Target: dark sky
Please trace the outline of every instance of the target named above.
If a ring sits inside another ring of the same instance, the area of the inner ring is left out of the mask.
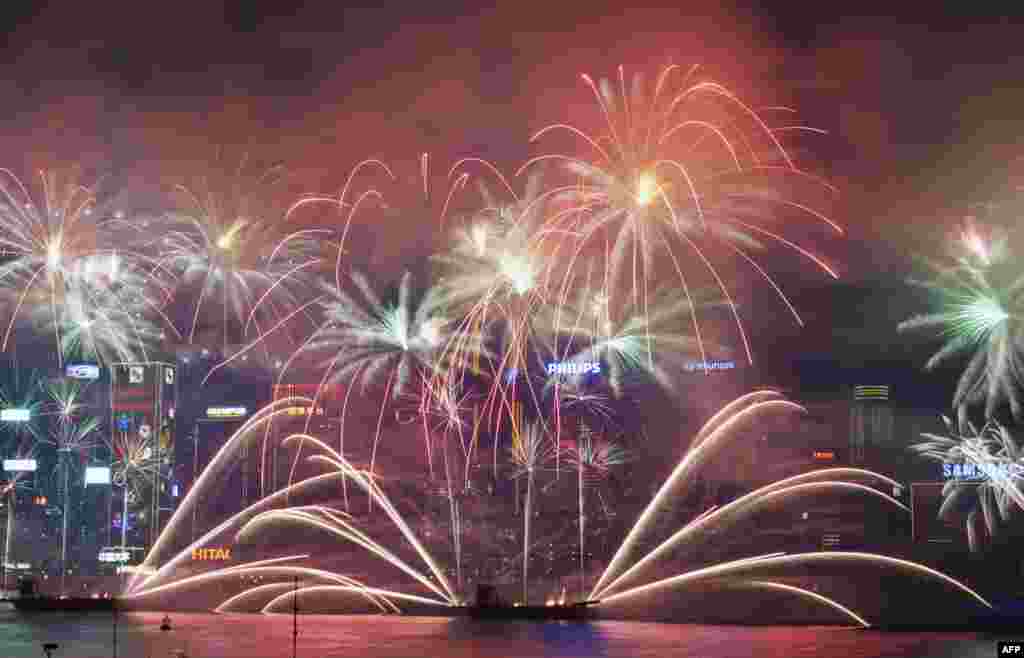
[[[412,165],[424,150],[449,158],[471,154],[485,156],[511,170],[531,154],[526,142],[532,128],[565,118],[594,117],[593,103],[577,74],[609,75],[617,64],[652,73],[667,61],[699,64],[755,103],[784,103],[798,106],[809,124],[831,131],[816,147],[826,171],[844,191],[838,218],[850,229],[849,241],[832,251],[849,281],[883,281],[885,288],[871,287],[862,317],[873,314],[888,342],[894,322],[876,315],[906,309],[888,296],[907,293],[897,285],[909,266],[910,251],[934,251],[965,206],[1024,184],[1021,142],[1024,131],[1024,38],[1024,23],[1019,18],[981,13],[988,3],[970,3],[977,15],[945,13],[938,2],[921,11],[918,3],[867,3],[679,2],[670,7],[639,7],[631,3],[506,2],[497,7],[455,2],[400,2],[373,8],[345,7],[343,2],[58,2],[6,3],[0,15],[7,32],[0,48],[0,165],[24,172],[36,166],[75,163],[122,181],[145,179],[157,172],[182,171],[222,146],[286,161],[304,190],[338,186],[354,163],[371,155]],[[832,340],[858,325],[858,306],[842,302],[866,294],[855,287],[836,294],[811,277],[797,284],[796,296],[814,305],[820,320],[810,353],[834,350]],[[836,327],[837,317],[820,299],[842,309],[846,327]],[[899,350],[886,358],[909,358]]]

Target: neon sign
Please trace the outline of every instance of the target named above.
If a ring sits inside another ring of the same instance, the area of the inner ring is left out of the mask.
[[[237,407],[209,407],[206,412],[207,417],[220,419],[225,418],[240,418],[246,416],[248,412],[247,408],[239,406]]]
[[[320,416],[324,415],[324,410],[321,406],[314,409],[309,407],[288,407],[286,411],[286,415],[293,416],[320,415]]]
[[[33,459],[5,459],[3,462],[3,470],[7,472],[33,472],[37,470],[37,460]]]
[[[28,422],[31,418],[31,409],[15,408],[0,409],[0,421],[7,422]]]
[[[210,548],[192,549],[192,561],[227,561],[231,559],[231,547],[218,547],[216,548]]]
[[[970,463],[943,463],[942,468],[943,477],[948,480],[975,480],[994,479],[999,477],[1016,478],[1024,476],[1024,465],[1018,464],[989,464],[981,465]]]
[[[601,370],[601,366],[600,362],[551,362],[546,365],[547,374],[600,374]]]
[[[130,560],[130,555],[128,551],[113,550],[105,549],[98,553],[98,561],[105,563],[122,563]]]
[[[735,361],[713,360],[711,361],[690,361],[684,366],[687,372],[703,371],[726,370],[735,369],[737,366]]]
[[[97,380],[100,376],[100,370],[98,366],[93,364],[67,364],[65,371],[66,376],[70,378],[92,380]]]
[[[108,467],[98,466],[90,466],[85,468],[85,485],[107,485],[111,484],[111,469]]]

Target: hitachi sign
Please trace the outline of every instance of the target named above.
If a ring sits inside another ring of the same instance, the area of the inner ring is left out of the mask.
[[[553,362],[547,364],[546,368],[549,375],[554,374],[600,374],[602,365],[598,362]]]

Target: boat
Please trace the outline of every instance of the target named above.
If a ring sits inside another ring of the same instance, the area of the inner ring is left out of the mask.
[[[62,611],[85,612],[112,612],[116,606],[116,598],[60,597],[37,596],[35,597],[21,597],[9,600],[11,604],[18,610],[24,612],[58,612]]]
[[[531,605],[509,604],[498,597],[496,587],[480,584],[477,589],[476,604],[462,607],[461,612],[472,619],[489,620],[539,620],[584,621],[594,617],[594,607],[599,601],[588,600],[569,604],[555,603],[544,605]]]
[[[60,611],[83,612],[110,612],[115,610],[117,602],[116,598],[84,597],[54,597],[41,595],[37,593],[34,581],[27,579],[19,582],[19,596],[8,600],[18,611],[28,612],[56,612]]]
[[[597,602],[587,601],[570,604],[556,604],[540,606],[524,605],[508,605],[486,606],[474,605],[465,607],[466,613],[470,618],[484,620],[523,620],[556,621],[585,621],[593,617],[593,606]]]

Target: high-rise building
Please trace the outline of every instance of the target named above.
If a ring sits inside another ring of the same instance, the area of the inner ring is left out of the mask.
[[[127,439],[137,440],[142,447],[140,456],[149,465],[143,474],[135,474],[140,480],[132,483],[114,481],[115,488],[120,487],[120,506],[114,505],[112,524],[115,534],[138,553],[132,559],[141,558],[157,538],[162,527],[173,511],[178,499],[171,479],[174,463],[174,424],[176,401],[176,369],[173,364],[158,362],[116,363],[111,366],[111,431],[114,445]]]
[[[849,455],[849,463],[854,466],[867,466],[876,465],[887,448],[892,445],[894,426],[894,415],[890,400],[890,387],[886,385],[858,385],[853,387],[853,401],[850,414]]]

